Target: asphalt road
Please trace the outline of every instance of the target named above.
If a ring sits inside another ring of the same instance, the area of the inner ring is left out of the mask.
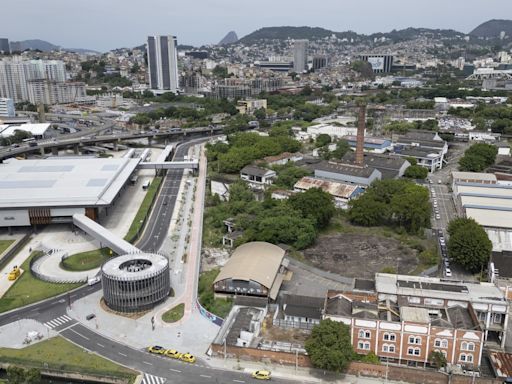
[[[164,357],[153,355],[143,350],[138,350],[105,337],[82,325],[75,320],[66,316],[66,309],[72,302],[101,289],[100,285],[82,287],[61,296],[50,299],[0,315],[0,326],[15,322],[21,319],[33,319],[46,324],[48,328],[60,333],[65,338],[88,350],[92,351],[113,361],[144,373],[145,377],[144,383],[162,382],[171,383],[241,383],[258,382],[247,373],[236,372],[210,368],[202,361],[200,355],[196,364],[190,364]],[[155,205],[143,237],[138,246],[145,250],[158,249],[167,233],[176,200],[180,181],[184,170],[169,170],[164,180],[164,184]],[[185,143],[178,147],[174,156],[174,160],[183,160],[184,155],[188,152],[189,147],[208,139],[204,138]],[[272,381],[280,383],[290,383],[295,382],[274,377]],[[162,204],[166,199],[168,204]]]

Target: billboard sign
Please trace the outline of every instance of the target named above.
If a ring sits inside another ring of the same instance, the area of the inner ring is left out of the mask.
[[[371,65],[374,71],[379,70],[383,70],[384,68],[384,58],[382,57],[370,57],[369,56],[368,61]]]

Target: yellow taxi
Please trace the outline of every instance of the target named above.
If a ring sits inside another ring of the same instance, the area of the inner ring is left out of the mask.
[[[180,360],[184,361],[185,362],[191,363],[195,363],[196,359],[194,356],[189,353],[185,353],[180,356]]]
[[[176,350],[169,349],[165,351],[165,356],[177,359],[181,358],[182,354]]]
[[[14,266],[13,270],[9,272],[8,276],[8,280],[10,281],[14,281],[15,280],[20,276],[21,272],[19,267],[18,266]]]
[[[166,351],[166,349],[160,346],[156,345],[154,346],[152,346],[148,347],[148,352],[155,354],[164,354]]]
[[[270,380],[271,378],[271,372],[266,370],[259,370],[252,373],[252,377],[256,379],[263,380]]]

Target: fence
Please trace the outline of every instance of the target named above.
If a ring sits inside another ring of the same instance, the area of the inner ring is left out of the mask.
[[[22,238],[16,241],[5,251],[3,255],[0,259],[0,268],[2,268],[18,253],[21,248],[27,244],[30,238],[30,234],[25,234]]]
[[[207,310],[200,304],[198,299],[196,299],[196,304],[199,311],[202,316],[209,320],[213,323],[221,327],[224,321],[225,320],[215,315]]]
[[[40,251],[31,258],[29,263],[30,271],[37,279],[48,282],[61,284],[66,283],[82,283],[87,282],[87,278],[65,279],[49,276],[39,272],[39,264],[43,262],[45,258],[52,257],[59,257],[59,252],[61,259],[65,254],[65,252],[61,250],[52,250],[48,252]]]

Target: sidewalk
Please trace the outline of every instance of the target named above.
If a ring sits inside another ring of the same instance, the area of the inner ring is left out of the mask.
[[[340,374],[329,372],[325,372],[317,369],[300,367],[296,370],[294,366],[279,365],[275,365],[242,360],[215,358],[211,358],[207,363],[214,368],[243,372],[250,376],[254,371],[263,369],[271,371],[273,377],[304,383],[313,383],[350,384],[380,384],[384,383],[395,384],[403,384],[403,382],[389,381],[381,378],[359,377],[352,375]]]

